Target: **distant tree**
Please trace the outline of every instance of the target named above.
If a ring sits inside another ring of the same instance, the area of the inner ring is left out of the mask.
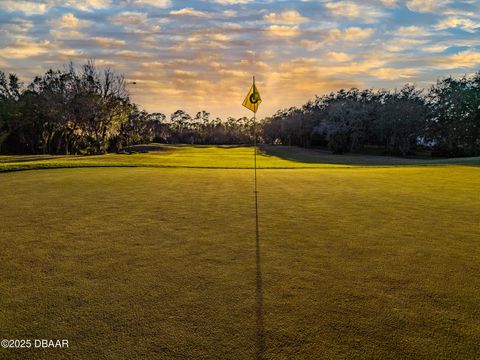
[[[431,115],[428,121],[428,132],[429,138],[435,143],[435,150],[437,154],[455,156],[470,156],[480,154],[480,73],[477,73],[470,77],[465,76],[459,79],[449,78],[439,81],[430,89],[428,100],[431,107]]]
[[[294,108],[280,111],[264,121],[264,131],[267,137],[271,141],[278,139],[285,145],[298,145],[307,147],[314,143],[320,145],[326,145],[333,153],[356,152],[365,151],[365,147],[383,147],[386,152],[405,155],[415,150],[418,138],[424,135],[427,110],[421,91],[412,86],[405,86],[401,91],[397,92],[350,89],[328,94],[310,101],[301,108]]]
[[[428,109],[422,94],[423,90],[418,90],[412,85],[407,85],[398,92],[389,93],[385,94],[383,104],[378,112],[378,116],[374,124],[376,133],[387,152],[393,154],[399,154],[403,156],[414,153],[417,147],[418,141],[425,131],[425,120],[428,114]]]
[[[124,146],[128,146],[152,142],[154,138],[154,132],[148,121],[148,112],[139,109],[137,105],[133,104],[129,104],[127,119],[127,121],[121,123],[119,134],[111,140],[111,144],[116,150],[120,149]]]
[[[18,105],[18,101],[21,95],[21,89],[22,85],[19,80],[16,74],[9,74],[7,77],[4,72],[0,71],[0,153],[2,150],[2,145],[12,133],[18,130],[20,118],[20,110]]]
[[[92,152],[96,154],[100,154],[105,152],[108,146],[108,139],[113,136],[118,135],[122,124],[128,121],[129,102],[129,98],[124,77],[116,74],[111,69],[105,69],[103,73],[97,70],[93,62],[90,62],[83,66],[83,71],[81,75],[81,89],[83,92],[85,105],[87,105],[84,125],[92,141]]]
[[[92,60],[79,68],[70,63],[62,70],[48,70],[45,74],[38,76],[25,88],[16,75],[0,72],[0,152],[68,154],[100,154],[126,146],[154,141],[159,142],[201,144],[247,144],[253,141],[254,127],[253,118],[212,118],[206,110],[199,111],[193,118],[183,110],[176,110],[168,120],[162,112],[149,114],[130,101],[124,78],[110,69],[99,70]],[[335,153],[373,151],[406,156],[416,152],[420,143],[432,146],[435,154],[453,156],[480,155],[480,72],[471,76],[442,79],[425,94],[410,84],[398,91],[345,89],[315,98],[302,106],[277,111],[274,115],[258,121],[256,127],[259,142],[307,147],[314,146],[326,146]]]
[[[66,73],[59,71],[49,70],[42,76],[37,76],[28,87],[28,89],[33,99],[30,105],[33,111],[37,116],[41,123],[40,134],[40,147],[44,153],[60,153],[63,149],[69,149],[63,142],[66,138],[67,128],[70,125],[67,113],[72,110],[70,102],[72,98],[72,83],[77,79],[72,79],[73,73],[71,72]]]
[[[323,126],[330,150],[335,153],[354,152],[358,152],[362,150],[368,139],[369,135],[373,103],[376,99],[375,94],[368,90],[361,92],[357,89],[352,89],[348,91],[342,90],[335,94],[324,100],[326,104]]]
[[[192,122],[192,129],[193,131],[192,142],[199,143],[215,143],[215,127],[216,125],[214,121],[210,121],[210,113],[204,110],[198,112]]]
[[[167,142],[170,134],[169,128],[166,122],[166,116],[161,113],[152,113],[148,115],[148,120],[147,120],[153,134],[154,141],[159,142]]]
[[[191,125],[192,119],[189,114],[182,110],[177,110],[170,116],[172,129],[174,132],[174,139],[178,142],[186,142],[186,140],[189,136],[189,129]]]
[[[274,116],[266,118],[262,120],[263,137],[266,143],[273,144],[277,143],[282,142],[282,118]]]

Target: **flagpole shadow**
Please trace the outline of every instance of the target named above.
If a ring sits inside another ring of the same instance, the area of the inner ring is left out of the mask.
[[[263,290],[261,264],[260,244],[259,227],[258,204],[258,194],[255,190],[255,199],[256,221],[256,337],[257,345],[256,358],[257,360],[264,359],[265,347],[264,313]]]

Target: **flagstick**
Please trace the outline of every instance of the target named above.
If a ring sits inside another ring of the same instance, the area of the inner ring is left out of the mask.
[[[256,125],[256,121],[255,112],[254,115],[254,164],[255,182],[255,193],[257,193],[257,140]]]
[[[257,140],[256,121],[256,112],[254,112],[254,164],[255,184],[255,193],[257,193]],[[253,78],[253,84],[255,87],[255,75]]]
[[[258,198],[257,185],[257,140],[256,117],[256,112],[254,111],[254,160],[255,182],[255,213],[256,219],[255,223],[256,227],[256,330],[257,344],[256,359],[263,359],[265,351],[265,340],[264,317],[263,285],[261,267],[259,223]],[[255,88],[255,77],[253,77],[254,90]],[[254,110],[258,109],[258,102],[256,109],[254,104]]]

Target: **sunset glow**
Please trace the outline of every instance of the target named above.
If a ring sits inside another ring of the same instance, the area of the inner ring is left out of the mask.
[[[133,100],[149,111],[157,111],[169,114],[177,109],[183,109],[191,113],[206,109],[214,116],[248,116],[241,104],[251,85],[251,76],[255,74],[263,102],[258,116],[269,116],[278,109],[302,104],[316,95],[346,87],[396,88],[408,82],[424,87],[442,76],[470,73],[478,70],[480,65],[480,1],[389,0],[341,1],[304,0],[298,1],[205,0],[201,1],[141,0],[66,0],[20,1],[0,0],[0,70],[17,73],[25,83],[50,68],[59,68],[70,60],[79,65],[89,59],[95,59],[98,66],[107,66],[125,75],[134,85],[129,85]]]

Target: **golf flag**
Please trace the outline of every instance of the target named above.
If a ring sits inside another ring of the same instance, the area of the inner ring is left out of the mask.
[[[257,112],[259,106],[262,101],[260,95],[260,94],[257,89],[255,83],[255,79],[252,86],[252,87],[246,97],[242,105],[255,113]]]

